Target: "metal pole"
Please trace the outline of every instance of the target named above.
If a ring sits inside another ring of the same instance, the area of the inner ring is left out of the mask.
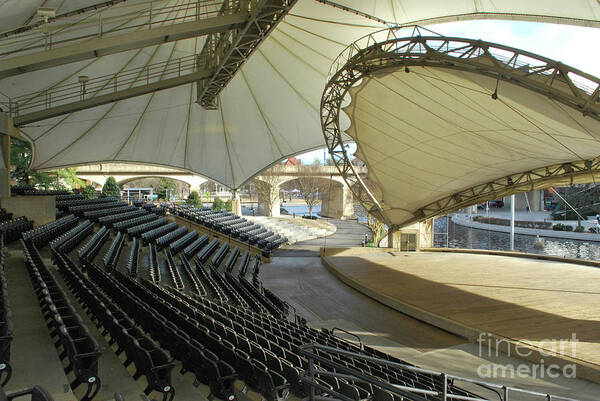
[[[446,233],[446,248],[450,247],[449,246],[449,217],[450,216],[446,215],[446,226],[447,224]]]
[[[511,213],[510,234],[510,250],[513,251],[514,249],[514,244],[515,224],[515,194],[511,194]]]
[[[314,362],[312,358],[310,356],[309,358],[309,375],[310,378],[314,383],[315,377],[314,378],[315,373]],[[315,389],[313,385],[310,386],[309,397],[309,401],[315,401]]]

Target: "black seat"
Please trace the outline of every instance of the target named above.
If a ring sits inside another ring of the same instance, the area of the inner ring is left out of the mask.
[[[39,386],[35,386],[31,388],[13,393],[7,395],[2,387],[0,387],[0,401],[11,401],[15,399],[20,397],[29,396],[30,401],[53,401],[52,397],[43,387]]]
[[[158,348],[151,340],[143,338],[134,340],[134,344],[138,350],[135,359],[135,363],[137,371],[134,376],[134,379],[139,378],[141,374],[145,374],[148,384],[144,390],[144,394],[148,395],[153,391],[157,391],[163,393],[163,401],[172,401],[175,395],[175,391],[171,384],[171,372],[174,366],[173,361],[163,350]]]

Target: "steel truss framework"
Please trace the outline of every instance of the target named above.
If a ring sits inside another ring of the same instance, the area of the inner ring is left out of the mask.
[[[4,37],[0,36],[0,79],[23,73],[117,53],[133,49],[190,38],[217,32],[224,32],[244,25],[248,18],[248,11],[240,6],[240,0],[224,0],[222,12],[210,12],[203,9],[218,2],[217,0],[199,0],[176,5],[154,8],[150,5],[147,9],[134,12],[126,12],[122,15],[103,18],[101,13],[95,18],[84,19],[80,22],[54,28],[52,32],[46,32],[43,27],[12,36]]]
[[[391,209],[378,199],[357,173],[350,160],[340,125],[340,112],[349,96],[348,91],[362,79],[376,72],[418,66],[448,68],[475,73],[512,83],[544,95],[595,119],[600,121],[600,79],[554,60],[513,48],[484,41],[450,37],[443,37],[418,27],[403,27],[381,31],[366,36],[351,44],[340,54],[331,67],[328,83],[323,94],[320,107],[322,129],[329,152],[338,169],[355,196],[369,212],[387,224],[392,230],[399,227],[390,220],[386,212]],[[448,213],[473,204],[511,194],[562,184],[593,182],[600,176],[600,158],[590,160],[572,161],[498,178],[437,200],[415,211],[412,218],[401,225],[406,225]],[[408,28],[412,29],[410,36],[405,36]]]
[[[249,14],[246,24],[241,28],[224,32],[210,34],[200,54],[200,60],[208,60],[208,65],[198,67],[202,69],[216,71],[210,78],[197,82],[197,103],[207,109],[217,109],[217,96],[232,78],[243,64],[290,10],[297,0],[241,0],[247,3]]]

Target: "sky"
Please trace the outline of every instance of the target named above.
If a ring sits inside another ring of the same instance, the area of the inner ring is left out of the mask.
[[[595,76],[600,76],[600,53],[598,49],[600,42],[600,29],[543,23],[514,21],[490,20],[476,20],[447,23],[428,26],[428,28],[442,35],[470,38],[493,42],[517,48],[557,60]],[[317,150],[296,156],[306,163],[310,163],[315,159],[323,160],[323,150]]]

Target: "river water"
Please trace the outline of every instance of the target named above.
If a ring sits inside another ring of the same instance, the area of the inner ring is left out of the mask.
[[[509,250],[510,244],[510,234],[472,228],[459,225],[450,221],[448,231],[446,228],[446,217],[436,219],[435,224],[434,247],[446,247],[446,232],[448,232],[448,247],[455,248],[485,249],[494,250]],[[600,260],[600,243],[596,242],[551,238],[545,238],[545,245],[543,249],[535,249],[534,245],[536,238],[532,236],[522,235],[515,235],[515,250],[528,253],[543,254],[563,257],[596,260]]]

